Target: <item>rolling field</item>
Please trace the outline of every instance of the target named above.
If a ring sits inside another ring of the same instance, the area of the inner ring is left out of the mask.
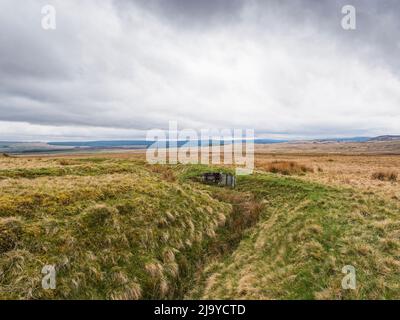
[[[260,170],[269,171],[272,162],[294,162],[305,167],[307,172],[301,172],[297,176],[303,180],[320,183],[331,186],[344,187],[349,187],[364,192],[369,192],[374,193],[389,199],[400,200],[400,155],[381,155],[383,154],[371,155],[331,154],[327,155],[299,154],[272,154],[261,153],[256,155],[255,167]],[[379,172],[388,175],[388,177],[379,177]],[[390,174],[393,174],[393,179],[390,178]]]
[[[4,169],[0,171],[0,231],[0,298],[67,298],[128,299],[169,297],[178,294],[179,288],[174,278],[188,273],[197,261],[193,260],[200,253],[208,238],[215,237],[215,230],[223,223],[230,212],[230,205],[213,199],[210,195],[188,184],[182,184],[164,180],[142,164],[129,161],[94,158],[90,159],[45,161],[42,168],[16,169]],[[44,265],[57,265],[57,289],[45,291],[41,287],[41,270]]]
[[[148,299],[161,298],[272,299],[400,299],[400,209],[398,180],[373,174],[377,172],[397,172],[400,157],[393,155],[298,155],[261,153],[256,156],[256,173],[250,176],[239,177],[237,187],[233,189],[204,185],[197,180],[201,173],[212,170],[231,170],[197,165],[146,165],[141,154],[106,154],[87,156],[27,157],[0,157],[0,299]],[[55,290],[43,290],[41,269],[46,265],[56,265],[57,285]],[[344,265],[354,265],[357,276],[356,290],[344,290],[341,285]]]

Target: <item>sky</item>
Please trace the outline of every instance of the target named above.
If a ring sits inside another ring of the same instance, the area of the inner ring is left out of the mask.
[[[254,129],[258,137],[269,138],[302,139],[400,134],[400,1],[392,0],[320,0],[102,0],[0,0],[0,140],[31,141],[142,139],[151,128],[168,129],[168,121],[177,121],[180,129]],[[341,21],[344,15],[341,11],[344,5],[353,5],[356,10],[356,30],[344,30]],[[50,4],[56,9],[56,30],[45,30],[42,26],[42,8]]]

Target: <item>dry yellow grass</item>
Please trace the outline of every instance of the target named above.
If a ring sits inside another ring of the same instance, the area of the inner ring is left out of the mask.
[[[275,161],[268,162],[264,162],[258,161],[257,164],[257,168],[273,173],[277,173],[285,175],[301,175],[307,172],[313,172],[313,169],[302,164],[300,164],[294,161],[290,161],[274,160]]]
[[[400,154],[371,154],[371,145],[362,145],[369,150],[357,154],[347,154],[346,148],[354,152],[357,148],[353,143],[338,153],[323,154],[331,147],[306,146],[305,153],[273,152],[264,146],[256,148],[256,171],[269,173],[239,179],[238,189],[229,191],[182,180],[182,170],[192,170],[190,166],[152,166],[145,164],[144,152],[46,156],[0,157],[0,250],[3,254],[0,269],[8,269],[9,275],[0,274],[0,297],[37,298],[59,298],[70,297],[124,299],[177,297],[177,283],[196,287],[186,292],[188,298],[309,298],[326,299],[399,297],[400,288],[398,275],[400,227],[398,201],[400,197],[399,181],[388,178],[400,172]],[[67,277],[59,282],[61,292],[56,293],[40,292],[40,262],[49,260],[60,265]],[[342,265],[353,263],[359,272],[361,287],[351,292],[343,291],[340,285]],[[203,242],[208,243],[206,257],[210,258],[204,270],[201,263],[191,261]],[[197,273],[196,283],[184,276]],[[106,281],[109,289],[99,287]],[[192,176],[201,173],[195,167]],[[97,250],[100,242],[106,250]],[[270,146],[281,150],[287,147]],[[382,180],[376,173],[384,173]],[[209,240],[218,238],[213,245]],[[120,258],[123,264],[116,265]]]
[[[257,151],[263,153],[297,154],[310,154],[327,155],[331,154],[354,155],[369,155],[384,154],[388,155],[393,154],[400,154],[400,140],[395,141],[382,141],[360,142],[322,142],[312,141],[296,142],[273,144],[269,144],[257,145]]]
[[[396,182],[398,177],[398,176],[397,172],[391,171],[377,171],[372,174],[372,178],[377,180],[386,181]]]
[[[394,179],[386,179],[384,181],[373,178],[374,173],[379,172],[389,172],[395,174],[400,173],[400,155],[340,155],[336,154],[326,155],[300,154],[268,154],[258,153],[256,156],[256,169],[262,170],[272,162],[277,161],[296,162],[314,170],[298,177],[308,181],[312,181],[334,186],[341,186],[355,188],[367,192],[373,192],[388,198],[400,199],[400,183]]]

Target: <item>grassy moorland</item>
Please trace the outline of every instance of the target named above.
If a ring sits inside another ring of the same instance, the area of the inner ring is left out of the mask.
[[[33,159],[7,157],[0,160],[0,299],[93,299],[209,298],[256,299],[370,299],[400,298],[400,207],[398,201],[360,190],[330,186],[303,179],[312,173],[307,166],[289,165],[289,171],[282,174],[283,163],[272,163],[265,172],[239,178],[235,190],[200,184],[197,177],[204,171],[221,169],[202,166],[169,166],[149,165],[137,159],[98,156],[89,158],[73,157]],[[42,267],[48,264],[55,265],[57,270],[57,289],[45,290],[41,288]],[[341,289],[342,267],[350,264],[357,269],[357,290]]]
[[[400,207],[398,203],[385,201],[373,195],[354,192],[350,189],[340,189],[280,176],[261,174],[240,179],[238,191],[250,192],[264,205],[258,223],[245,234],[238,247],[232,254],[209,264],[204,270],[201,277],[202,285],[191,293],[193,297],[227,299],[400,299]],[[357,290],[342,290],[341,281],[344,275],[340,272],[345,265],[352,265],[356,268],[357,282]]]
[[[28,169],[10,169],[0,170],[0,271],[0,298],[74,298],[127,299],[172,297],[179,294],[180,286],[175,279],[191,273],[203,248],[207,243],[207,239],[215,237],[215,230],[224,223],[231,210],[230,205],[214,199],[207,193],[188,184],[163,180],[160,175],[135,162],[92,159],[65,162],[61,159],[62,167],[58,167],[57,162],[48,167]],[[57,265],[57,289],[53,291],[41,289],[42,267],[48,264]]]
[[[256,155],[256,169],[270,172],[275,172],[292,175],[294,174],[303,180],[320,183],[325,185],[341,187],[347,187],[359,190],[363,192],[372,192],[388,199],[396,200],[400,200],[400,156],[395,154],[388,155],[384,154],[365,155],[359,154],[315,154],[263,153],[261,152]],[[292,167],[284,164],[298,163]]]

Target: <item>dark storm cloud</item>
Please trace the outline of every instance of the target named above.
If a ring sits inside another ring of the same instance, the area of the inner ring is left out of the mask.
[[[118,136],[118,130],[166,127],[169,120],[177,120],[185,127],[252,127],[261,132],[316,135],[375,133],[398,133],[400,93],[399,82],[400,58],[400,1],[344,0],[331,1],[303,0],[141,0],[76,1],[42,0],[3,0],[0,4],[0,126],[10,129],[14,121],[49,127],[47,135],[52,136],[55,126],[88,128],[101,127],[115,129],[115,135],[106,130],[109,136]],[[53,4],[57,10],[57,31],[45,31],[40,27],[41,6]],[[340,25],[342,5],[353,4],[357,11],[357,30],[344,31]]]
[[[125,8],[128,3],[140,6],[145,9],[157,14],[161,18],[170,23],[175,24],[181,27],[190,28],[194,27],[201,28],[208,28],[215,25],[220,25],[226,23],[232,23],[239,18],[241,11],[246,4],[246,0],[204,0],[200,1],[186,0],[169,0],[165,1],[159,0],[133,0],[129,1],[119,0],[114,0],[117,7]]]
[[[400,52],[400,38],[399,34],[400,26],[400,0],[323,0],[202,0],[152,0],[146,1],[134,0],[130,2],[138,4],[152,12],[156,12],[159,17],[168,23],[189,29],[195,27],[203,30],[217,26],[229,26],[240,21],[244,9],[249,6],[257,6],[256,18],[258,22],[258,28],[268,33],[271,28],[284,30],[289,33],[294,26],[311,25],[316,32],[329,34],[333,41],[337,41],[339,45],[343,45],[345,50],[359,51],[370,56],[372,63],[387,63],[400,71],[400,60],[398,56]],[[344,32],[339,22],[343,16],[341,9],[345,5],[354,5],[357,11],[357,29],[351,32]],[[127,3],[122,0],[116,0],[116,3]]]
[[[315,5],[310,5],[310,1],[302,0],[299,6],[298,15],[303,16],[307,16],[314,25],[319,26],[317,30],[328,33],[333,41],[337,41],[338,45],[343,46],[343,55],[349,50],[357,52],[361,55],[367,56],[371,60],[371,64],[388,64],[394,72],[400,72],[400,60],[397,58],[400,53],[400,36],[398,30],[400,30],[400,1],[392,0],[377,1],[375,0],[357,0],[315,1]],[[343,17],[340,9],[345,5],[352,5],[356,8],[357,16],[357,29],[350,32],[343,32],[341,25],[335,22]]]

